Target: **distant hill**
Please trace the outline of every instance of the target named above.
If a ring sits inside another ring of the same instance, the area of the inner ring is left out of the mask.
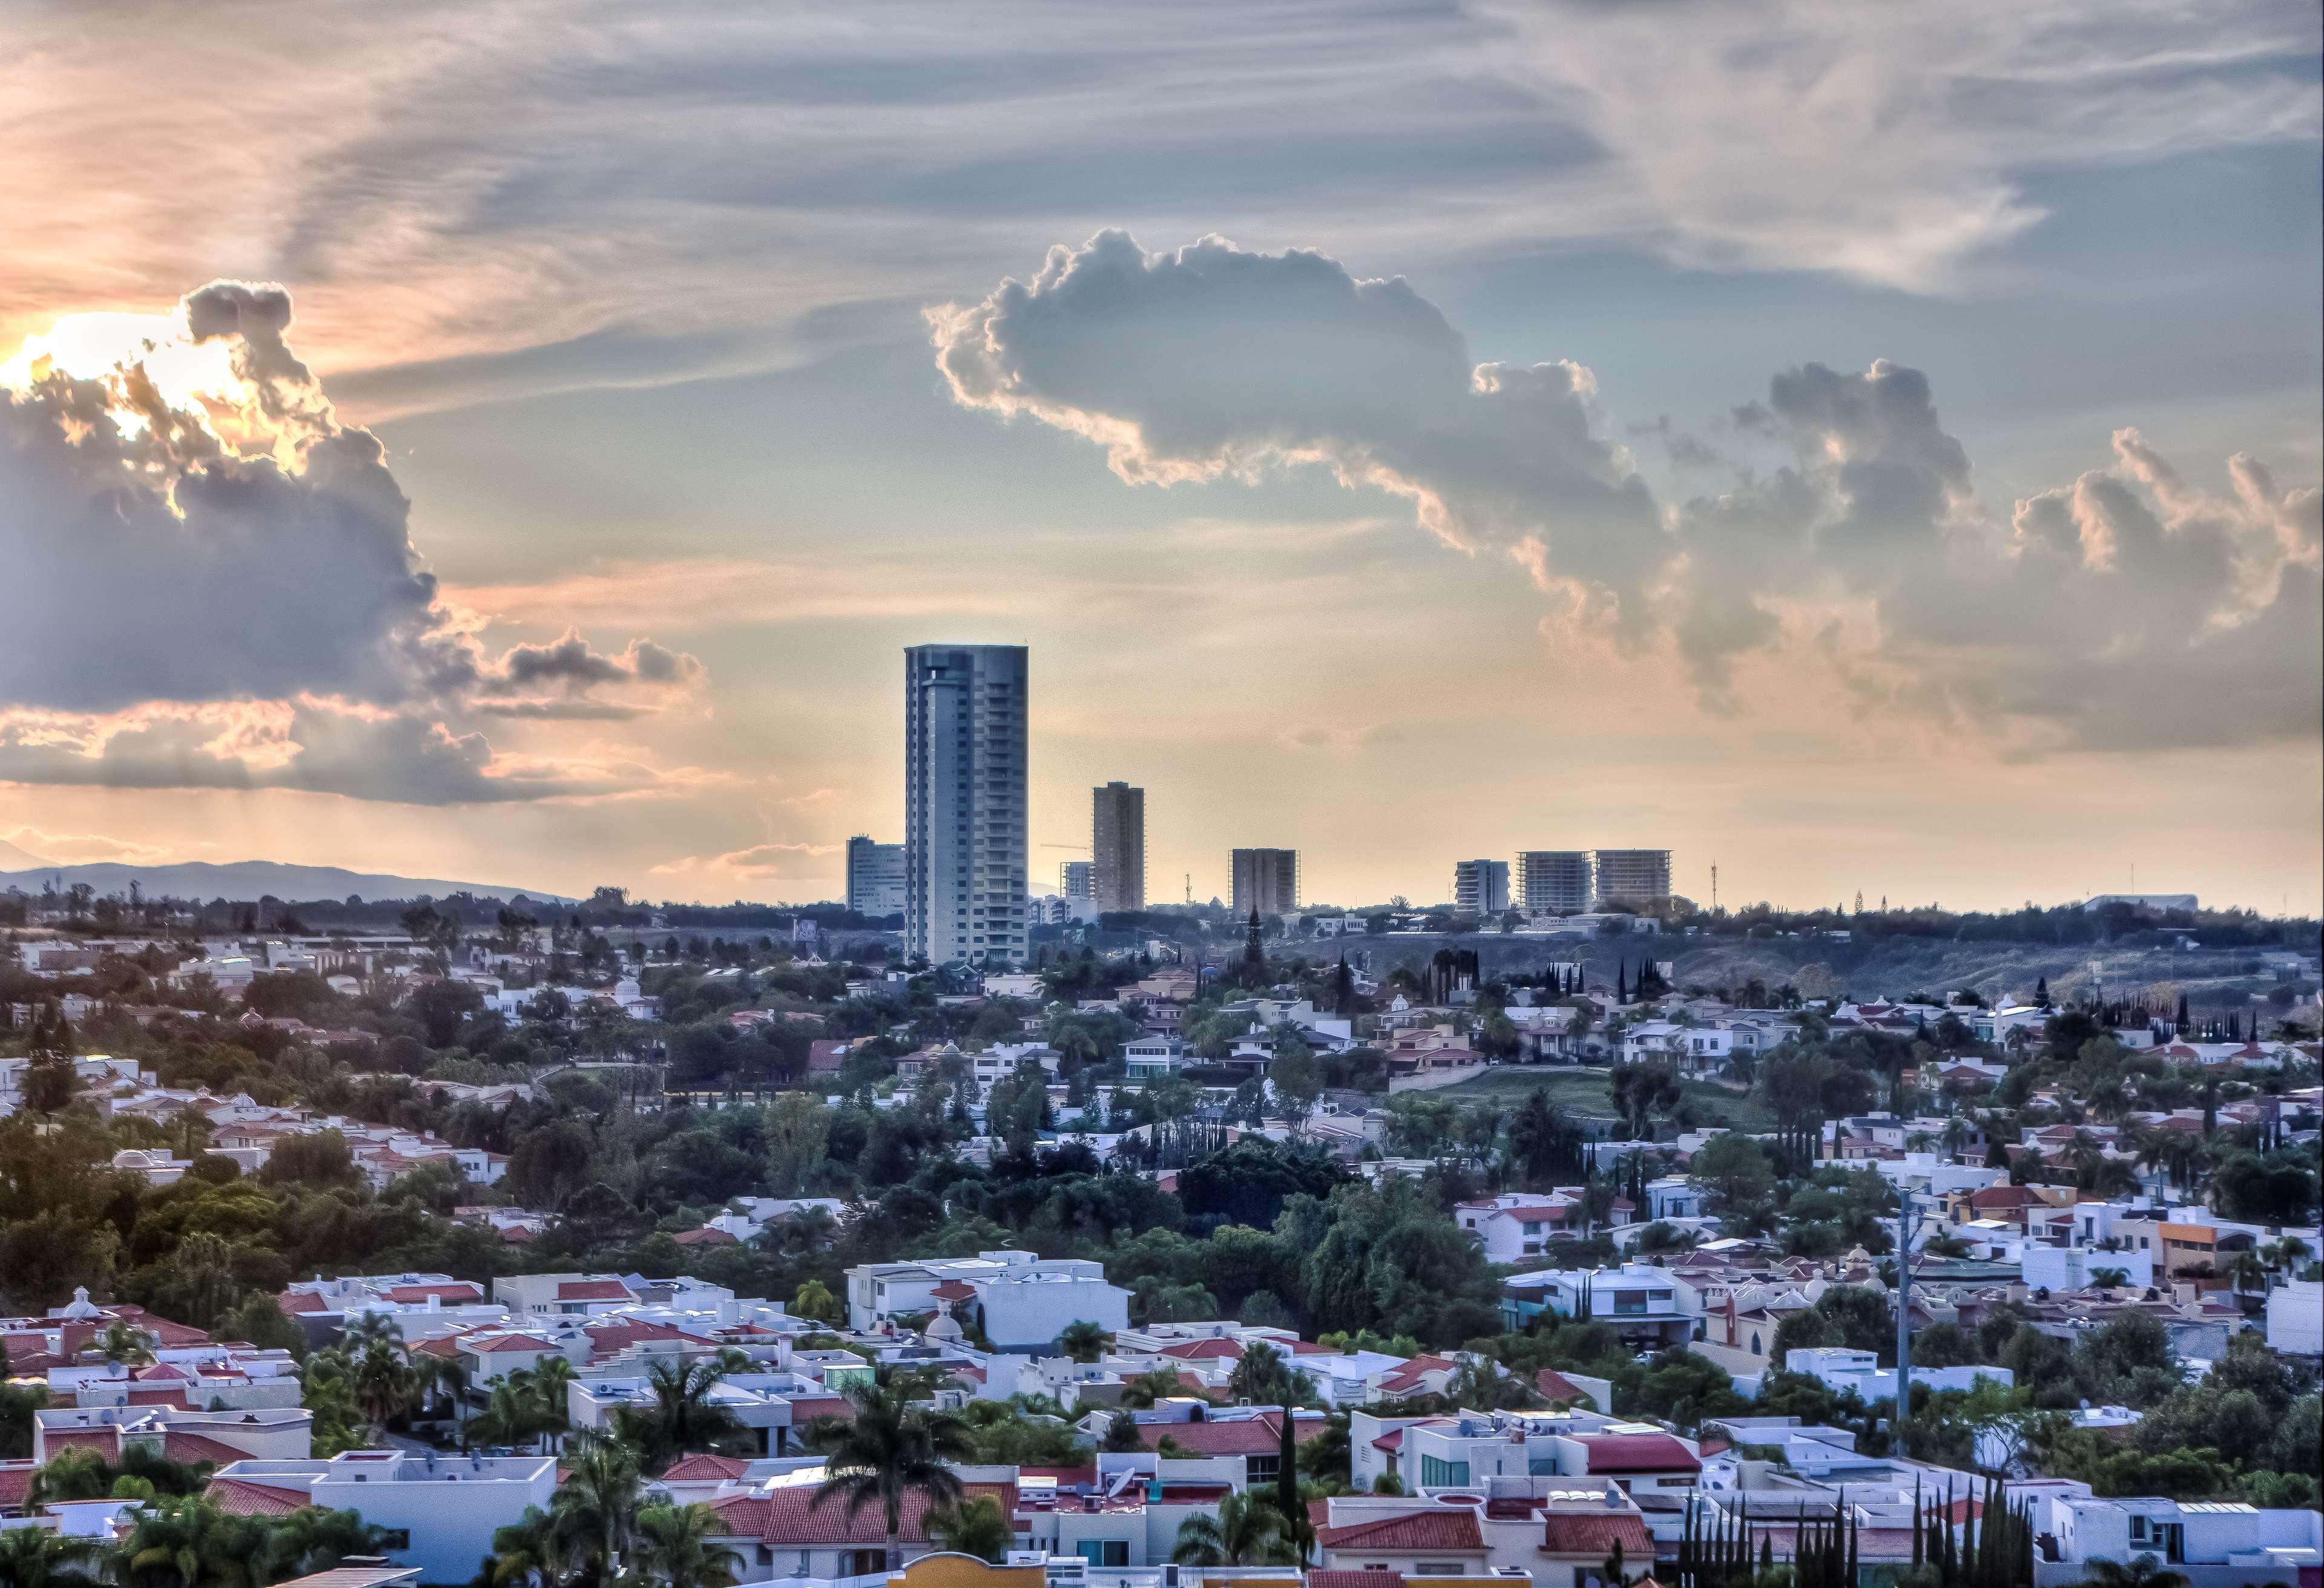
[[[521,895],[540,903],[570,903],[569,898],[544,890],[442,879],[359,873],[339,867],[245,861],[227,864],[198,863],[145,866],[114,863],[42,867],[0,872],[0,893],[13,887],[34,895],[52,880],[60,888],[87,883],[99,895],[125,895],[134,879],[146,895],[185,898],[252,900],[269,895],[286,901],[342,900],[352,895],[366,899],[441,897],[461,892],[505,901]],[[0,852],[0,861],[14,858]]]
[[[43,858],[13,843],[0,839],[0,871],[11,871],[19,869],[38,867],[48,864]]]

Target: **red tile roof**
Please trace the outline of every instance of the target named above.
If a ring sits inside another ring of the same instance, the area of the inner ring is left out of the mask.
[[[1589,1405],[1593,1403],[1591,1396],[1554,1370],[1545,1368],[1537,1371],[1535,1379],[1535,1390],[1545,1399],[1554,1403]]]
[[[627,1286],[617,1280],[563,1281],[559,1284],[556,1299],[559,1300],[597,1300],[629,1301],[636,1299]]]
[[[1467,1510],[1429,1510],[1318,1529],[1315,1539],[1321,1547],[1384,1553],[1411,1553],[1438,1551],[1482,1551],[1485,1547],[1476,1512]]]
[[[502,1336],[469,1344],[468,1347],[481,1354],[527,1351],[552,1351],[557,1349],[554,1342],[531,1335],[517,1334]]]
[[[1188,1342],[1165,1347],[1161,1354],[1181,1361],[1192,1362],[1238,1359],[1243,1354],[1244,1347],[1240,1340],[1219,1338]]]
[[[56,1451],[64,1448],[85,1448],[96,1451],[110,1459],[120,1453],[120,1431],[117,1426],[108,1424],[93,1427],[57,1428],[46,1430],[42,1437],[42,1449],[52,1458]]]
[[[1630,1511],[1551,1512],[1545,1517],[1543,1554],[1582,1556],[1595,1561],[1606,1558],[1618,1543],[1628,1561],[1652,1560],[1656,1547],[1641,1518]]]
[[[740,1244],[737,1238],[728,1232],[710,1226],[705,1226],[678,1233],[672,1237],[674,1243],[682,1246],[729,1246]]]
[[[1333,1569],[1330,1570],[1310,1570],[1305,1574],[1306,1588],[1400,1588],[1404,1580],[1402,1573],[1375,1569]]]
[[[28,1460],[0,1463],[0,1511],[19,1510],[25,1504],[32,1474],[37,1469],[37,1464]]]
[[[218,1467],[250,1458],[248,1452],[206,1436],[185,1431],[171,1430],[164,1433],[162,1454],[170,1460],[186,1464],[207,1463]]]
[[[319,1314],[329,1310],[324,1298],[315,1292],[287,1292],[275,1297],[279,1308],[288,1316]]]
[[[726,1532],[758,1538],[775,1547],[878,1546],[886,1542],[881,1507],[870,1503],[850,1515],[844,1498],[835,1498],[816,1508],[814,1488],[779,1488],[763,1494],[741,1495],[709,1502]],[[929,1538],[924,1519],[930,1504],[925,1493],[907,1492],[899,1510],[899,1538],[907,1542],[926,1542]],[[988,1495],[1001,1501],[1005,1515],[1015,1510],[1015,1485],[971,1483],[963,1485],[968,1496]]]
[[[311,1496],[305,1491],[268,1485],[241,1479],[215,1479],[204,1491],[206,1497],[226,1514],[233,1516],[277,1518],[290,1515],[312,1504]]]
[[[1667,1434],[1603,1434],[1585,1437],[1589,1473],[1595,1474],[1614,1472],[1700,1472],[1701,1462],[1681,1441]]]
[[[1158,1449],[1164,1436],[1199,1456],[1268,1455],[1279,1451],[1281,1442],[1280,1413],[1271,1413],[1250,1418],[1224,1421],[1139,1423],[1137,1429],[1144,1448]],[[1297,1443],[1316,1437],[1324,1431],[1324,1418],[1295,1419],[1294,1437]]]
[[[424,1304],[431,1296],[442,1301],[468,1303],[482,1302],[484,1299],[482,1290],[472,1282],[454,1282],[440,1284],[425,1284],[392,1287],[387,1292],[387,1299],[401,1303]]]
[[[947,1280],[933,1288],[930,1293],[933,1298],[951,1301],[958,1301],[972,1299],[976,1293],[972,1287],[959,1280]]]
[[[686,1455],[660,1474],[663,1482],[693,1482],[724,1480],[741,1476],[750,1464],[745,1460],[704,1453]]]
[[[821,1418],[829,1418],[843,1421],[853,1420],[856,1409],[853,1402],[841,1394],[795,1398],[789,1400],[794,1427]]]

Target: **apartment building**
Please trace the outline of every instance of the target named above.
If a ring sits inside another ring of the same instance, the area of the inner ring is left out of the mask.
[[[1501,914],[1510,907],[1510,866],[1508,862],[1484,858],[1457,860],[1454,869],[1453,901],[1456,911],[1482,916]]]
[[[846,900],[849,910],[875,920],[904,913],[906,906],[906,844],[877,842],[866,835],[851,836],[846,846]]]
[[[930,964],[1011,965],[1026,959],[1028,875],[1027,815],[1028,668],[1024,647],[925,645],[906,650],[906,950]]]
[[[1591,853],[1585,850],[1535,850],[1517,853],[1514,872],[1518,908],[1530,915],[1568,915],[1591,910],[1596,895]]]
[[[1232,849],[1231,858],[1232,910],[1238,918],[1246,918],[1254,912],[1262,916],[1287,914],[1299,908],[1299,851],[1290,849],[1251,848]]]
[[[1093,789],[1093,890],[1097,908],[1102,912],[1136,911],[1144,909],[1146,861],[1144,790],[1117,780]]]
[[[1653,904],[1671,897],[1671,851],[1666,849],[1598,849],[1590,852],[1596,909],[1604,910],[1625,904]]]

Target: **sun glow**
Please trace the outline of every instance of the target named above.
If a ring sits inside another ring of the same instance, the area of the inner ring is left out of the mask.
[[[274,452],[280,438],[260,418],[257,390],[235,368],[235,343],[226,336],[195,342],[182,305],[168,315],[94,311],[64,316],[46,332],[28,335],[16,353],[0,364],[0,388],[24,392],[53,375],[103,383],[111,397],[106,410],[124,436],[137,437],[151,428],[147,407],[134,390],[140,380],[151,389],[152,398],[210,435],[228,450],[244,455]]]

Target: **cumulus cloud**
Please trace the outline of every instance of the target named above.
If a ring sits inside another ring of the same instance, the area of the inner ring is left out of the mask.
[[[1499,548],[1615,635],[1671,648],[1711,708],[1739,711],[1736,663],[1783,648],[1823,655],[1868,710],[1910,710],[2021,750],[2223,742],[2310,734],[2319,711],[2319,491],[2282,487],[2255,459],[2232,459],[2225,495],[2196,488],[2134,431],[2115,436],[2116,465],[2020,503],[2006,526],[1978,503],[1967,450],[1943,426],[1926,375],[1885,359],[1858,372],[1808,363],[1775,375],[1765,396],[1733,409],[1738,432],[1789,457],[1766,472],[1740,470],[1735,489],[1664,508],[1595,428],[1591,372],[1571,363],[1471,364],[1460,335],[1403,280],[1362,280],[1322,254],[1249,252],[1214,236],[1174,253],[1148,254],[1123,233],[1103,232],[1081,248],[1055,248],[1030,283],[1005,280],[982,302],[928,310],[938,366],[962,405],[1034,418],[1097,442],[1124,482],[1160,485],[1321,464],[1349,487],[1377,487],[1415,501],[1419,524],[1462,549]]]
[[[1477,364],[1443,315],[1401,280],[1358,280],[1336,261],[1312,252],[1251,253],[1213,235],[1171,253],[1148,255],[1127,233],[1106,230],[1078,249],[1057,246],[1030,284],[1008,280],[982,302],[928,310],[938,361],[957,402],[1005,414],[1024,413],[1103,445],[1112,472],[1134,485],[1252,475],[1268,464],[1324,464],[1348,486],[1374,486],[1413,500],[1421,524],[1454,547],[1521,549],[1539,575],[1627,623],[1636,621],[1641,578],[1660,560],[1663,537],[1649,492],[1591,426],[1594,376],[1578,363]]]
[[[650,867],[650,874],[665,877],[691,877],[736,882],[800,881],[822,883],[835,875],[829,858],[841,852],[841,845],[770,841],[714,856],[687,856]]]
[[[383,799],[520,798],[618,783],[593,773],[575,780],[515,771],[467,721],[479,715],[543,718],[636,715],[699,685],[699,662],[641,638],[606,656],[569,629],[557,643],[486,653],[467,618],[447,608],[409,533],[409,504],[375,436],[339,424],[319,384],[287,343],[291,299],[281,288],[221,280],[187,296],[170,315],[69,317],[0,366],[0,778],[154,786],[300,786]]]

